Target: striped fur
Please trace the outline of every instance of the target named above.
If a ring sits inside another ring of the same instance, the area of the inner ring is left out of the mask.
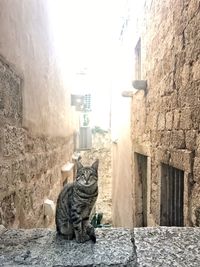
[[[56,226],[58,233],[63,234],[69,241],[75,237],[77,242],[84,242],[90,239],[96,242],[96,238],[95,233],[93,226],[89,222],[89,217],[92,209],[96,201],[98,194],[98,160],[96,160],[91,167],[84,167],[79,161],[77,164],[77,171],[76,180],[70,184],[66,184],[60,193],[57,201],[56,212]]]

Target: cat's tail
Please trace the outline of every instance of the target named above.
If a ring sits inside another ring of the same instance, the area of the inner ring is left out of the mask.
[[[90,224],[87,226],[87,230],[86,230],[88,235],[93,242],[96,243],[96,238],[95,231],[94,227]]]
[[[96,243],[96,235],[90,235],[90,239],[95,243]]]

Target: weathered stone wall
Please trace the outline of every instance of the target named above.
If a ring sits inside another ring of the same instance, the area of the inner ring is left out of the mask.
[[[81,158],[82,156],[81,162],[87,166],[91,165],[98,157],[99,161],[99,168],[98,172],[99,178],[98,182],[99,188],[99,192],[97,201],[95,211],[99,213],[103,212],[103,218],[102,223],[112,223],[112,195],[111,197],[112,192],[111,169],[111,144],[110,133],[103,131],[99,133],[95,131],[92,136],[92,149],[87,151],[81,151]]]
[[[26,129],[22,127],[22,100],[23,80],[9,64],[5,63],[5,61],[1,56],[0,61],[0,151],[0,223],[7,227],[24,227],[45,226],[50,224],[49,218],[44,218],[44,208],[43,204],[46,198],[56,201],[57,196],[62,184],[61,173],[61,166],[69,160],[73,152],[73,145],[72,138],[39,136],[34,136]]]
[[[132,129],[133,151],[149,156],[150,162],[150,169],[148,181],[149,204],[148,217],[150,218],[148,224],[160,224],[160,167],[161,163],[165,163],[184,171],[184,225],[199,225],[199,221],[195,214],[199,214],[200,174],[200,137],[199,133],[200,119],[200,21],[200,3],[196,0],[177,0],[161,1],[157,0],[151,1],[146,0],[142,24],[141,40],[142,68],[142,79],[146,79],[148,84],[147,93],[139,91],[133,96],[132,119]]]

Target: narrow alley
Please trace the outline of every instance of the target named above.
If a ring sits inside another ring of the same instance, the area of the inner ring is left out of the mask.
[[[165,266],[183,266],[200,267],[200,262],[200,0],[170,0],[166,1],[152,0],[83,0],[0,0],[0,266]],[[66,201],[64,223],[72,226],[72,232],[66,234],[65,239],[59,236],[57,212],[60,193],[66,189],[69,196],[60,205]],[[79,185],[82,199],[91,197],[86,206],[87,212],[72,205]],[[90,178],[92,186],[86,190]],[[95,168],[92,162],[98,162]]]

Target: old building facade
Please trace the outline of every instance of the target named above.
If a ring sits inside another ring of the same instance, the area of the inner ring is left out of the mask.
[[[200,114],[200,18],[200,2],[196,0],[180,0],[170,1],[146,0],[144,7],[144,12],[139,19],[139,28],[135,44],[135,75],[133,79],[147,81],[147,88],[132,94],[131,143],[131,165],[132,185],[126,192],[128,196],[132,196],[132,204],[127,214],[127,209],[119,209],[113,210],[115,220],[114,224],[118,226],[125,225],[120,221],[127,216],[131,221],[133,226],[173,225],[178,226],[199,226],[199,215],[200,205],[199,196],[200,192],[199,136]],[[120,191],[120,187],[115,195],[126,194]],[[124,175],[123,180],[131,179]]]

